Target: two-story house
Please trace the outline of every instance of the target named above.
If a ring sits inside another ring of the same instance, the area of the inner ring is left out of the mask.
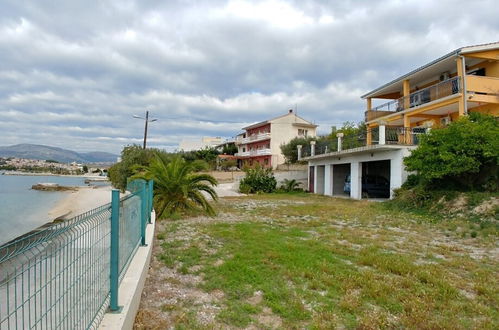
[[[363,95],[367,105],[365,113],[367,132],[364,147],[346,150],[340,150],[306,158],[309,162],[309,190],[317,193],[329,195],[347,195],[357,199],[377,193],[392,196],[393,190],[400,187],[407,176],[402,160],[417,146],[419,135],[444,126],[453,121],[473,111],[499,116],[499,42],[482,45],[463,47],[449,53],[395,79]],[[374,101],[387,100],[389,101],[373,107]],[[384,193],[383,185],[388,187]]]
[[[235,155],[238,157],[240,167],[247,165],[252,166],[258,163],[262,166],[275,168],[280,164],[284,163],[285,159],[281,151],[280,146],[287,143],[295,137],[316,137],[316,125],[296,115],[293,110],[289,110],[287,114],[242,128],[243,132],[236,137],[236,144],[239,152]]]

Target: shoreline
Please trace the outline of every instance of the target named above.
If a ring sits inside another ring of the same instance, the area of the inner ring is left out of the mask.
[[[65,192],[66,196],[62,197],[48,213],[49,222],[53,222],[57,220],[66,220],[93,209],[111,202],[111,194],[112,186],[79,186],[73,191]]]
[[[108,180],[107,176],[94,175],[94,174],[89,173],[77,175],[75,174],[56,174],[48,172],[46,173],[40,172],[36,172],[32,173],[32,172],[10,171],[2,171],[4,172],[0,172],[1,175],[14,176],[49,176],[70,177],[74,177],[79,178],[77,177],[88,178],[105,178]]]

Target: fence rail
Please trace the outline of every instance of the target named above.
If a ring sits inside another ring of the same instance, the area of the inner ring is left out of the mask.
[[[0,246],[0,329],[85,329],[97,327],[103,315],[114,299],[117,303],[117,290],[113,290],[113,284],[116,289],[137,249],[145,240],[145,224],[149,221],[152,208],[152,181],[135,180],[128,187],[131,193],[120,199],[118,191],[113,191],[113,203],[104,205],[68,220],[43,227],[6,244]],[[117,260],[116,273],[113,275],[112,260]],[[111,221],[114,216],[117,220],[113,227]],[[112,252],[112,244],[117,248]]]

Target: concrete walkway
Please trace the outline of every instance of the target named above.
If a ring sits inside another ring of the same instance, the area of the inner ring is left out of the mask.
[[[218,186],[214,187],[214,189],[217,193],[219,197],[228,197],[247,196],[244,194],[242,194],[238,192],[239,185],[239,181],[234,181],[236,182],[218,184]]]

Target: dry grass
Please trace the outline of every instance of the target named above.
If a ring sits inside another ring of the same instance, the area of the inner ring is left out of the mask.
[[[140,329],[165,328],[238,328],[255,329],[298,328],[322,329],[339,327],[368,329],[401,327],[414,328],[494,328],[498,323],[498,306],[499,250],[497,242],[497,225],[481,228],[463,218],[443,220],[388,210],[381,204],[308,195],[283,195],[273,194],[249,197],[225,198],[218,203],[219,215],[215,218],[196,217],[170,222],[165,221],[158,223],[153,259],[135,326]],[[463,237],[462,233],[470,230],[470,223],[478,234],[476,238]]]

